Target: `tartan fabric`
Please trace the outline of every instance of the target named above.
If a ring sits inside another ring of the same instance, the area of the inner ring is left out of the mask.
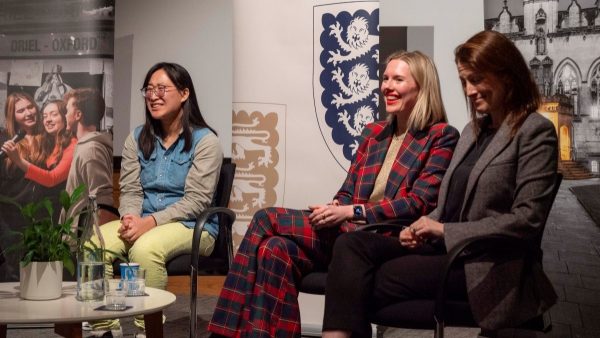
[[[314,231],[308,220],[309,211],[277,208],[260,209],[254,216],[240,245],[222,290],[208,330],[221,335],[232,337],[300,337],[300,317],[295,282],[311,271],[327,267],[334,241],[341,232],[354,230],[355,224],[345,223],[340,227]],[[425,131],[407,133],[392,169],[382,202],[366,204],[390,142],[392,136],[391,129],[384,121],[368,126],[363,133],[363,141],[359,147],[343,186],[335,197],[343,204],[365,204],[368,223],[398,217],[417,217],[431,211],[435,206],[438,188],[458,138],[458,131],[446,124],[437,124]]]
[[[326,267],[333,241],[340,230],[330,228],[315,232],[308,222],[309,211],[278,208],[266,208],[258,211],[253,218],[235,257],[229,273],[226,279],[208,330],[222,335],[234,337],[295,337],[300,335],[299,309],[297,299],[298,292],[295,287],[295,281],[318,266]]]
[[[459,132],[453,127],[445,123],[439,123],[435,124],[427,130],[407,132],[397,157],[392,167],[385,190],[384,199],[376,203],[368,203],[375,180],[380,170],[393,134],[392,126],[379,121],[368,126],[363,133],[364,140],[359,147],[344,183],[334,198],[339,200],[343,204],[365,204],[367,223],[374,223],[389,219],[407,217],[426,214],[433,210],[437,202],[437,196],[441,181],[450,161],[455,146],[459,137]]]

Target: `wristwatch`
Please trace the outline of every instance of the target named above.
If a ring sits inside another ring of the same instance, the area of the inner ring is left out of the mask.
[[[353,219],[356,220],[363,220],[364,218],[364,214],[362,205],[353,205],[353,215],[354,215]]]

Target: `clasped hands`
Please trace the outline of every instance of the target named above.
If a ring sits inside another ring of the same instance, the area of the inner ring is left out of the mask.
[[[323,205],[312,205],[308,207],[311,213],[308,217],[311,224],[317,230],[338,225],[353,218],[353,205],[340,205],[338,201],[334,199],[331,203]]]
[[[120,237],[127,242],[132,243],[136,241],[143,234],[151,229],[156,226],[156,222],[153,216],[149,216],[141,217],[136,215],[126,214],[121,219],[121,224],[118,230]]]
[[[426,216],[422,216],[408,227],[404,228],[399,235],[400,244],[410,249],[418,248],[427,242],[434,239],[443,238],[444,234],[444,224],[437,222]]]

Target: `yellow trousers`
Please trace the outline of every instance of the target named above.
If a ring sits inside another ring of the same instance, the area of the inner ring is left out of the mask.
[[[162,289],[166,289],[168,278],[166,267],[166,262],[172,258],[185,253],[191,253],[192,245],[193,230],[178,222],[169,223],[157,226],[140,236],[135,242],[131,244],[121,239],[118,232],[120,221],[116,220],[100,226],[100,230],[104,239],[106,249],[129,258],[129,261],[139,263],[141,268],[146,269],[146,286]],[[200,246],[200,254],[204,256],[210,255],[214,247],[214,238],[205,231],[202,232]],[[112,263],[116,258],[114,254],[107,252],[105,256],[105,277],[110,279],[113,275]]]
[[[119,219],[100,226],[100,231],[104,240],[106,249],[129,258],[130,262],[139,263],[141,268],[146,269],[146,286],[165,290],[168,279],[166,268],[166,262],[172,258],[185,253],[191,253],[192,247],[193,230],[178,222],[169,223],[157,226],[142,235],[132,245],[119,237],[118,230],[121,224]],[[210,255],[214,249],[215,239],[204,230],[201,235],[200,248],[200,254],[204,256]],[[103,320],[90,322],[94,330],[105,330],[118,328],[120,325],[118,320]],[[105,278],[112,278],[114,272],[112,264],[116,257],[113,253],[105,252]],[[143,316],[135,317],[134,323],[138,328],[144,329]],[[98,238],[94,237],[92,241],[98,244]]]

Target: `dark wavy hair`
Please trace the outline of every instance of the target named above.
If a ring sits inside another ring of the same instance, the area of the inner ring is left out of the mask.
[[[504,111],[512,128],[511,133],[515,134],[528,116],[537,110],[541,103],[541,97],[537,86],[524,58],[512,41],[502,34],[494,31],[485,30],[476,34],[455,49],[455,61],[457,65],[460,63],[476,72],[480,72],[485,77],[490,75],[499,81],[498,85],[503,86],[505,93],[503,103]],[[472,102],[470,108],[472,120],[477,122],[477,113]],[[478,123],[473,123],[478,133],[479,129]]]
[[[151,67],[147,73],[143,85],[143,89],[147,86],[151,77],[156,71],[163,70],[179,91],[189,89],[189,94],[188,98],[182,105],[183,112],[181,120],[184,140],[184,151],[190,151],[192,144],[192,133],[191,128],[208,128],[216,135],[216,131],[207,124],[201,113],[191,77],[185,68],[176,63],[160,62]],[[160,121],[153,118],[146,104],[145,107],[145,114],[146,118],[145,123],[139,137],[138,145],[143,154],[145,159],[148,159],[154,150],[155,142],[154,135],[161,137],[164,136]]]

